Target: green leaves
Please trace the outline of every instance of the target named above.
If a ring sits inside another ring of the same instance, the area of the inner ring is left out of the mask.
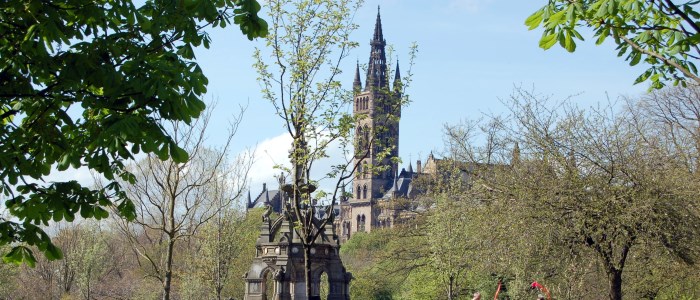
[[[258,17],[260,7],[256,0],[188,0],[176,5],[159,1],[147,1],[138,7],[130,1],[59,0],[46,5],[40,1],[8,0],[0,8],[0,20],[12,20],[12,26],[0,26],[0,114],[2,118],[0,134],[0,192],[10,199],[8,209],[17,222],[0,228],[0,243],[38,245],[35,236],[42,236],[40,250],[48,256],[59,257],[47,236],[44,240],[39,224],[46,225],[49,221],[74,220],[76,214],[86,218],[102,219],[107,216],[106,206],[118,203],[120,215],[130,218],[134,216],[133,206],[123,193],[115,177],[132,183],[134,179],[125,169],[124,162],[140,152],[155,153],[161,158],[185,163],[189,155],[174,143],[162,126],[162,121],[182,121],[189,124],[200,115],[205,106],[201,98],[206,93],[208,81],[196,63],[193,48],[202,44],[208,45],[209,37],[203,27],[225,27],[233,17],[249,39],[267,35],[267,23]],[[110,181],[104,189],[85,188],[73,181],[27,184],[42,180],[54,167],[61,172],[85,166]],[[34,258],[18,248],[11,256],[13,260],[30,261]]]
[[[528,17],[525,22],[525,25],[528,26],[528,30],[532,30],[536,28],[540,25],[543,20],[544,13],[544,9],[540,9],[533,14]]]
[[[625,58],[633,66],[643,61],[661,75],[655,77],[647,76],[639,76],[635,83],[651,80],[651,88],[659,88],[664,86],[666,81],[673,80],[674,84],[685,84],[686,79],[700,84],[700,78],[692,65],[696,58],[694,48],[700,39],[698,29],[700,13],[695,11],[695,6],[688,3],[680,5],[668,1],[660,3],[638,0],[592,0],[576,1],[557,0],[549,2],[526,19],[524,24],[531,30],[542,26],[544,30],[538,45],[544,49],[549,49],[558,41],[560,46],[572,53],[576,48],[575,39],[584,40],[575,29],[581,27],[587,27],[594,30],[597,45],[601,44],[610,36],[614,37],[619,51],[618,55]]]
[[[249,40],[253,40],[254,38],[267,36],[268,32],[268,26],[267,22],[258,17],[257,14],[261,8],[260,4],[255,0],[236,0],[235,2],[238,8],[234,9],[234,23],[238,25],[243,33],[247,36]]]

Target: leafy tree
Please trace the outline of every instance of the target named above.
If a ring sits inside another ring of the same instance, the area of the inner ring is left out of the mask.
[[[347,145],[355,121],[346,109],[351,101],[350,94],[343,89],[338,77],[341,73],[340,63],[357,44],[349,40],[349,35],[357,26],[352,17],[363,1],[359,0],[275,0],[269,2],[271,29],[267,39],[267,45],[271,51],[272,63],[268,64],[264,52],[257,48],[254,55],[264,98],[274,105],[277,115],[283,119],[285,128],[293,140],[291,159],[292,169],[288,170],[291,175],[289,216],[295,223],[295,229],[302,242],[304,251],[306,294],[311,296],[311,267],[309,258],[311,246],[325,227],[332,225],[334,215],[327,212],[322,220],[316,221],[316,206],[312,205],[311,196],[319,183],[309,178],[313,163],[328,156],[327,151],[332,142],[337,141],[343,146]],[[331,208],[342,193],[341,186],[343,181],[351,178],[353,168],[347,164],[336,166],[329,172],[328,177],[337,178],[337,182],[331,194]]]
[[[293,140],[290,158],[292,167],[286,171],[291,175],[291,184],[285,187],[291,199],[287,211],[303,244],[306,270],[306,293],[310,296],[311,290],[309,254],[311,247],[324,228],[331,225],[335,217],[331,210],[343,193],[345,180],[350,180],[358,167],[352,159],[357,155],[368,155],[371,149],[380,149],[384,156],[396,150],[392,147],[379,148],[380,135],[386,132],[386,128],[375,127],[374,133],[355,146],[354,153],[347,149],[351,146],[353,130],[359,121],[366,116],[353,116],[348,111],[352,102],[352,91],[344,90],[338,78],[341,73],[341,62],[358,43],[349,40],[349,35],[357,26],[352,19],[363,0],[275,0],[269,2],[271,29],[266,41],[271,54],[260,49],[255,50],[256,66],[262,87],[263,98],[273,104],[277,115],[284,121],[284,127]],[[312,179],[313,166],[328,156],[328,150],[337,144],[346,156],[346,161],[332,166],[327,173]],[[325,213],[317,214],[318,207],[313,204],[312,195],[320,180],[335,180],[332,192],[320,191],[313,197],[330,199]],[[387,121],[399,118],[392,110],[406,102],[406,95],[399,99],[388,90],[376,91],[385,99],[395,99],[394,103],[381,103],[387,107]],[[403,91],[406,87],[397,82],[393,92]],[[411,62],[415,53],[415,46],[411,53]],[[379,172],[383,170],[374,169],[367,171]],[[405,82],[410,82],[410,73]],[[271,59],[265,59],[268,53]]]
[[[700,14],[697,10],[697,0],[683,1],[662,0],[658,1],[638,0],[586,0],[580,1],[554,0],[549,2],[526,19],[525,23],[531,30],[541,26],[545,29],[539,43],[541,48],[548,49],[558,43],[570,53],[576,49],[576,39],[583,40],[583,36],[579,32],[579,28],[584,27],[592,30],[597,44],[601,44],[608,38],[612,38],[617,45],[618,55],[633,65],[643,62],[650,67],[636,79],[635,83],[651,80],[651,88],[661,88],[668,82],[685,86],[687,81],[700,83],[700,78],[695,64],[700,56],[698,45],[700,41]]]
[[[628,111],[618,112],[611,108],[583,110],[569,104],[553,106],[529,92],[518,90],[512,99],[507,102],[513,109],[512,139],[519,141],[523,151],[522,161],[492,182],[504,202],[516,203],[521,211],[516,218],[534,224],[546,238],[543,242],[569,251],[574,256],[588,252],[593,254],[606,276],[608,298],[612,300],[623,299],[623,273],[628,262],[646,247],[664,249],[664,254],[693,266],[700,254],[700,230],[695,224],[700,221],[700,213],[697,209],[698,182],[693,172],[676,152],[679,147],[655,132],[660,126],[649,119],[632,118],[641,116],[631,106]],[[550,226],[536,226],[544,221]]]
[[[113,260],[107,242],[107,236],[103,233],[99,227],[94,224],[87,224],[79,228],[74,229],[78,239],[73,249],[67,249],[66,252],[71,252],[66,256],[70,255],[69,264],[75,273],[75,284],[83,299],[89,300],[95,298],[95,292],[97,283],[114,267],[111,263]]]
[[[184,277],[195,277],[204,282],[206,293],[215,299],[227,299],[231,297],[238,299],[244,297],[244,287],[240,277],[250,265],[255,254],[255,248],[249,246],[254,244],[259,234],[259,222],[265,209],[252,209],[244,213],[234,209],[228,208],[220,211],[211,222],[205,225],[197,236],[197,245],[191,260],[195,264],[191,274]],[[201,292],[198,297],[202,297]]]
[[[63,256],[39,225],[47,225],[49,221],[73,220],[78,212],[82,218],[104,219],[107,215],[107,206],[115,205],[118,214],[129,219],[136,217],[134,207],[118,181],[132,183],[137,179],[125,167],[124,162],[142,152],[179,163],[187,162],[188,154],[169,136],[160,121],[181,121],[188,124],[201,113],[206,104],[199,98],[206,92],[207,79],[195,60],[193,48],[199,46],[209,47],[211,41],[205,29],[209,27],[223,27],[235,23],[250,40],[267,34],[267,23],[257,16],[260,7],[256,0],[196,0],[175,2],[152,0],[139,5],[126,0],[105,1],[79,0],[46,1],[30,0],[10,0],[0,3],[0,165],[0,192],[9,198],[5,203],[13,218],[0,218],[0,245],[10,244],[14,246],[4,257],[4,261],[35,263],[35,257],[28,246],[35,246],[51,260]],[[86,188],[74,180],[43,183],[54,167],[59,171],[85,166],[110,181],[100,189]]]

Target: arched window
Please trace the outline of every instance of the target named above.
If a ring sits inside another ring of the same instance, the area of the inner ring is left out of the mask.
[[[359,231],[360,231],[361,225],[361,217],[358,213],[357,217],[356,228],[357,226],[356,230]]]
[[[365,216],[364,214],[361,215],[360,226],[360,231],[365,231],[365,225],[366,221]]]
[[[360,198],[361,194],[361,189],[359,185],[358,184],[356,191],[356,195],[357,195],[356,199],[358,199],[358,200],[362,198]]]
[[[367,197],[367,187],[368,186],[364,185],[363,190],[363,199],[366,199]]]
[[[362,164],[358,164],[357,172],[356,177],[359,178],[360,178],[360,176],[364,175],[363,171],[364,169]]]
[[[363,140],[365,141],[364,146],[364,147],[368,147],[370,142],[370,129],[365,125],[362,130]]]
[[[368,173],[369,173],[369,170],[367,166],[367,162],[365,160],[362,165],[363,165],[363,169],[362,178],[366,178]]]

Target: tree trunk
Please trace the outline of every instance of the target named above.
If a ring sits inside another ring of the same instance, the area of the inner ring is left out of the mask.
[[[304,259],[305,279],[305,283],[306,293],[307,299],[313,300],[317,300],[321,297],[316,297],[312,292],[311,273],[310,250],[311,250],[310,246],[305,245],[303,246],[304,250]]]
[[[223,287],[222,280],[222,271],[221,254],[222,250],[221,233],[222,229],[221,218],[221,212],[218,211],[216,221],[217,219],[217,230],[216,234],[217,238],[216,249],[216,290],[216,299],[221,300],[221,292]]]
[[[453,292],[454,276],[450,275],[449,277],[449,281],[448,294],[447,296],[448,300],[452,300],[453,298]]]
[[[622,270],[612,269],[608,270],[609,294],[609,300],[622,300]]]
[[[167,249],[167,254],[165,270],[165,274],[163,282],[163,300],[170,300],[170,296],[172,276],[172,266],[173,258],[174,244],[175,242],[173,237],[169,237]]]

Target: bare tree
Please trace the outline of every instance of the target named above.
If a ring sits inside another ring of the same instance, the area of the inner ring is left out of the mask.
[[[211,117],[211,107],[199,118],[189,125],[181,122],[169,123],[167,128],[175,143],[189,153],[190,157],[186,163],[177,163],[171,160],[162,160],[150,154],[130,167],[136,178],[136,183],[125,185],[125,190],[136,206],[137,218],[131,222],[116,218],[119,228],[127,238],[138,258],[139,263],[150,277],[156,278],[162,285],[162,299],[166,300],[171,298],[175,258],[176,244],[184,241],[196,234],[202,226],[217,216],[221,210],[228,207],[242,195],[252,161],[250,156],[240,156],[231,162],[227,157],[240,121],[240,114],[233,122],[223,140],[223,145],[216,149],[206,147],[206,133]]]

